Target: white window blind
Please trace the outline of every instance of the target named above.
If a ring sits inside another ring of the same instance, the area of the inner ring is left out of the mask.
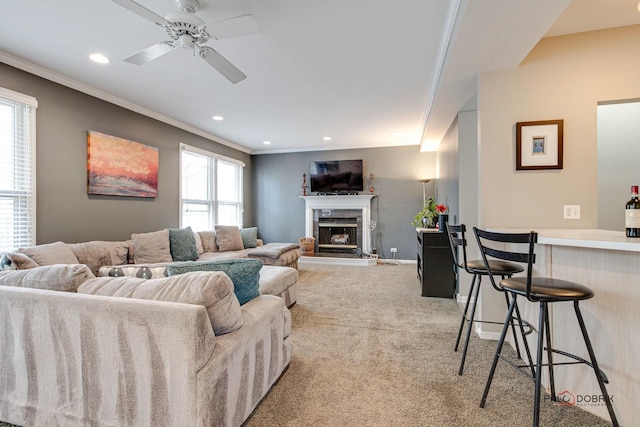
[[[244,163],[237,160],[218,155],[207,151],[181,144],[181,227],[191,226],[194,231],[212,230],[215,225],[235,225],[242,228],[243,206],[243,184],[242,180]]]
[[[38,104],[35,98],[5,89],[0,87],[0,251],[12,251],[20,247],[25,247],[35,245],[35,137],[35,112]]]

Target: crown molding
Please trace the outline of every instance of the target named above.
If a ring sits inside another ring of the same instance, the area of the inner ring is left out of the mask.
[[[164,115],[113,95],[73,79],[67,77],[4,52],[0,50],[0,61],[8,65],[78,91],[148,117],[212,141],[248,154],[252,154],[252,150],[248,148],[226,140],[216,135],[212,134],[180,121]]]

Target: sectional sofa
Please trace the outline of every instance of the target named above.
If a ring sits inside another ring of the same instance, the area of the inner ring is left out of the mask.
[[[296,269],[271,265],[263,266],[260,259],[251,257],[244,248],[232,259],[227,255],[201,257],[213,238],[224,247],[224,239],[208,234],[200,236],[204,249],[193,262],[180,260],[182,253],[193,249],[190,243],[180,248],[178,235],[188,236],[185,230],[135,234],[126,242],[89,242],[70,244],[60,242],[23,249],[3,257],[4,271],[0,271],[0,420],[24,426],[241,426],[288,365],[291,357],[291,318],[287,306],[295,303]],[[164,254],[166,248],[157,246],[161,236],[168,236],[170,261],[151,256],[154,250]],[[164,268],[164,274],[146,277],[152,269]]]

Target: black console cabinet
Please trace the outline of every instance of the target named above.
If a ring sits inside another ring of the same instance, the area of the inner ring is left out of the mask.
[[[455,277],[453,267],[454,264],[447,233],[443,232],[431,232],[417,231],[417,274],[420,281],[423,297],[434,297],[453,298],[455,293]]]

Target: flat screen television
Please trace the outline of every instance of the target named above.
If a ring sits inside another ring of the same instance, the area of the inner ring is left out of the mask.
[[[346,193],[363,191],[363,164],[362,160],[339,160],[335,161],[314,161],[310,163],[310,188],[311,192],[324,193]]]

